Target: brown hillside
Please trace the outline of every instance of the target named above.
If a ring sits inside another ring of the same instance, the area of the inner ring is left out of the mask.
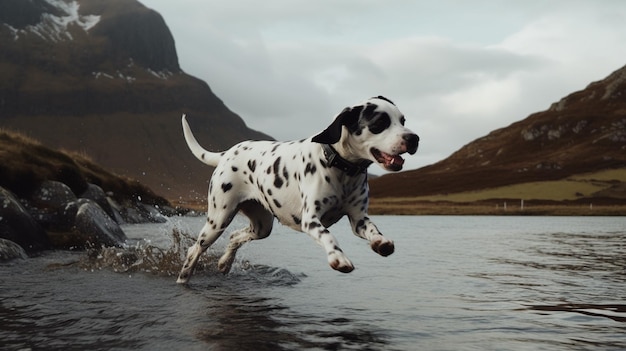
[[[591,84],[583,90],[573,93],[554,104],[547,110],[533,114],[525,119],[493,132],[466,145],[441,162],[415,170],[382,176],[371,181],[372,197],[409,197],[463,192],[528,182],[562,179],[572,175],[626,166],[626,67],[622,67],[603,80]]]
[[[54,180],[65,184],[76,194],[81,194],[86,191],[89,183],[100,186],[105,192],[109,192],[115,200],[122,204],[134,201],[140,196],[143,203],[154,205],[168,205],[168,201],[157,195],[151,190],[135,180],[119,176],[104,169],[83,155],[75,153],[54,150],[46,147],[37,141],[16,133],[0,130],[0,186],[11,191],[20,197],[28,198],[45,180]]]
[[[270,139],[267,135],[249,129],[241,118],[227,108],[206,83],[183,72],[179,67],[174,40],[162,17],[135,0],[78,0],[78,13],[70,6],[73,2],[67,1],[68,8],[41,0],[3,0],[0,6],[0,127],[20,131],[39,140],[50,147],[74,150],[88,154],[98,163],[117,173],[137,179],[169,198],[193,196],[194,192],[205,193],[210,170],[190,155],[183,138],[180,123],[181,114],[187,113],[200,142],[218,151],[244,139]],[[70,22],[65,27],[53,19],[61,17]]]

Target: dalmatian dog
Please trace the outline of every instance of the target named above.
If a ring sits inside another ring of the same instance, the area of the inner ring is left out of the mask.
[[[260,141],[244,141],[221,153],[207,151],[200,146],[193,135],[184,115],[182,121],[185,139],[193,154],[205,164],[216,167],[209,184],[207,219],[195,243],[189,250],[177,282],[188,283],[201,254],[216,241],[239,211],[249,218],[250,226],[232,233],[225,252],[218,262],[219,271],[229,273],[237,251],[246,242],[266,238],[271,232],[275,217],[282,224],[308,235],[324,249],[330,266],[339,272],[348,273],[355,267],[344,253],[328,228],[345,215],[349,218],[352,230],[355,235],[368,241],[371,248],[382,257],[394,253],[394,242],[384,237],[368,216],[368,196],[367,167],[374,163],[389,171],[401,171],[404,161],[401,155],[405,153],[414,154],[418,149],[419,137],[405,126],[405,118],[393,102],[381,95],[344,109],[325,130],[305,140],[286,142]]]

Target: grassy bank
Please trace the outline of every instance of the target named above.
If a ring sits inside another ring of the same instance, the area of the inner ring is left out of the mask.
[[[440,202],[387,199],[371,199],[369,213],[375,215],[506,215],[553,216],[626,216],[626,204],[618,204],[612,205],[587,203],[553,203],[549,204],[535,203],[526,201],[522,207],[521,201],[503,201],[471,202],[467,203],[457,202]]]
[[[476,191],[407,198],[372,198],[370,204],[370,214],[434,215],[536,215],[617,216],[626,215],[626,169],[622,168],[577,175],[560,180],[518,184]]]

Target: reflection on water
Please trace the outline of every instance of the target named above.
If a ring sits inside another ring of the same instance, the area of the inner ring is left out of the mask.
[[[207,317],[204,325],[195,326],[198,338],[204,341],[214,349],[219,350],[305,350],[309,349],[332,350],[385,350],[386,340],[384,336],[372,330],[366,325],[359,325],[358,321],[342,318],[325,319],[315,314],[305,315],[299,314],[287,307],[276,303],[276,299],[264,297],[253,297],[234,294],[221,294],[217,296],[211,296],[211,302],[206,311]]]
[[[577,313],[588,316],[609,318],[617,322],[626,322],[626,305],[620,304],[558,304],[556,305],[536,305],[528,306],[528,310],[543,311],[570,312]]]
[[[49,252],[38,257],[0,264],[0,350],[334,350],[586,350],[591,349],[626,350],[626,218],[436,217],[376,217],[377,225],[396,241],[396,254],[386,258],[378,257],[341,222],[335,231],[345,251],[358,268],[350,274],[339,274],[328,268],[323,251],[303,235],[278,226],[270,238],[243,247],[230,275],[221,275],[215,265],[225,246],[223,239],[207,252],[189,286],[180,286],[174,282],[187,248],[195,241],[191,234],[201,227],[203,219],[177,219],[163,225],[144,225],[125,228],[131,240],[128,247],[85,252]]]

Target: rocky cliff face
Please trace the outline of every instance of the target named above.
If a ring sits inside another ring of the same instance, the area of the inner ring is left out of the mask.
[[[555,103],[547,110],[533,114],[523,120],[493,132],[466,145],[446,159],[421,169],[381,177],[372,181],[373,196],[415,196],[451,193],[490,188],[505,185],[534,181],[562,179],[571,175],[613,168],[626,168],[626,66],[602,80],[591,84],[583,90],[573,93]]]
[[[135,0],[3,0],[0,4],[0,79],[0,127],[18,130],[32,136],[48,145],[86,152],[99,163],[117,172],[137,179],[170,198],[205,192],[210,170],[193,158],[185,145],[180,126],[180,115],[186,113],[201,142],[208,147],[219,150],[245,139],[269,139],[267,135],[249,129],[241,118],[228,109],[212,92],[206,83],[184,73],[179,66],[173,38],[162,17]]]

